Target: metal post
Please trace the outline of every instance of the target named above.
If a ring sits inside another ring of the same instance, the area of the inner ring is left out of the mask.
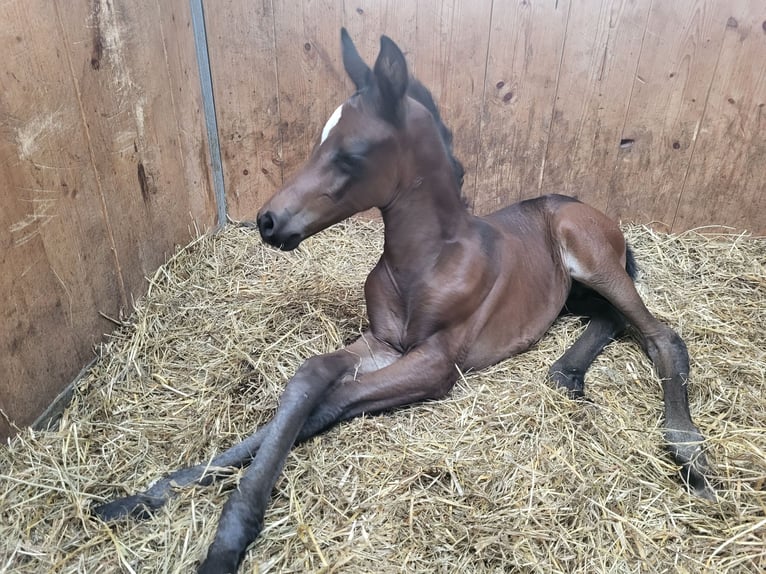
[[[211,160],[213,181],[216,203],[217,224],[219,228],[225,225],[227,221],[226,198],[219,139],[208,48],[203,7],[203,0],[190,0],[192,23],[201,87],[203,106]]]

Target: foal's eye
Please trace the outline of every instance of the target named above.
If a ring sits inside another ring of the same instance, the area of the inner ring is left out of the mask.
[[[343,173],[350,176],[355,177],[360,175],[364,167],[364,156],[359,154],[351,153],[343,151],[338,151],[334,158],[333,162],[338,169]]]

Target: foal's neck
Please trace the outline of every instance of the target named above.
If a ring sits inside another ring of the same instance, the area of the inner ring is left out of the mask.
[[[463,203],[450,161],[444,148],[440,141],[416,141],[407,155],[409,165],[402,170],[403,179],[396,197],[392,203],[382,210],[385,229],[384,260],[392,273],[405,283],[425,273],[436,261],[446,244],[458,241],[468,233],[471,216]]]

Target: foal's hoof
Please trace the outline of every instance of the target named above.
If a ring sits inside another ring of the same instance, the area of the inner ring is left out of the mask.
[[[91,512],[105,522],[111,521],[129,516],[139,520],[149,519],[152,515],[152,511],[158,509],[164,504],[165,500],[160,498],[152,497],[145,494],[137,494],[117,499],[107,503],[92,507]]]
[[[558,387],[565,390],[568,397],[572,399],[584,399],[584,373],[580,370],[569,367],[558,367],[555,363],[549,371],[548,375],[550,380]]]
[[[701,498],[715,502],[717,498],[715,491],[710,484],[708,478],[711,473],[703,447],[704,438],[699,432],[689,431],[667,430],[664,435],[668,443],[668,448],[676,463],[681,466],[680,472],[682,480],[691,493]]]

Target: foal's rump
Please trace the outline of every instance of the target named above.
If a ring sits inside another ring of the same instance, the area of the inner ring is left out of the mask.
[[[572,281],[572,286],[562,313],[569,312],[580,315],[591,316],[609,303],[598,291],[586,286],[578,279],[578,274],[594,276],[600,269],[605,281],[612,280],[614,274],[625,271],[632,281],[635,281],[638,270],[634,255],[617,223],[598,210],[571,197],[560,195],[551,195],[547,197],[546,207],[552,215],[551,224],[554,240],[562,256],[562,262],[566,267]]]
[[[584,237],[588,237],[594,249],[598,250],[601,255],[617,255],[625,268],[627,260],[627,246],[624,236],[617,223],[600,211],[571,196],[556,194],[549,194],[535,198],[524,200],[493,213],[489,217],[503,222],[509,232],[515,232],[523,236],[535,228],[544,230],[553,249],[574,248],[572,238],[580,240]],[[613,253],[601,250],[610,246]]]
[[[551,194],[522,201],[490,214],[487,219],[502,229],[504,234],[526,252],[532,254],[532,260],[523,265],[516,265],[512,272],[534,275],[538,269],[552,266],[554,279],[545,285],[536,284],[531,276],[527,278],[532,288],[548,291],[558,314],[570,313],[591,317],[612,305],[600,292],[599,283],[612,281],[616,275],[627,275],[632,280],[636,278],[637,268],[634,256],[617,223],[596,209],[570,196]],[[559,299],[562,287],[567,295]],[[581,280],[587,277],[589,286]]]

